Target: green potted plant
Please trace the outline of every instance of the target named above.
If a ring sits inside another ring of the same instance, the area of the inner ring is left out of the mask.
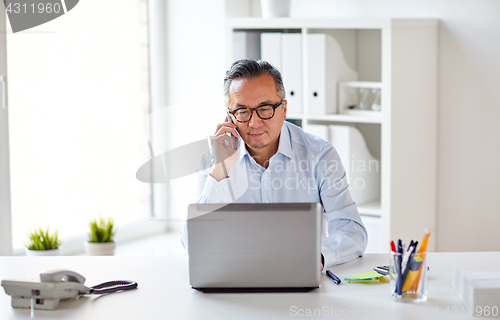
[[[89,240],[85,241],[85,248],[88,255],[113,255],[116,247],[116,243],[113,238],[115,234],[114,229],[114,221],[111,217],[106,221],[102,216],[99,220],[95,219],[89,222],[90,231],[89,236]]]
[[[56,256],[60,255],[60,247],[61,243],[58,239],[58,232],[50,233],[48,227],[45,231],[41,228],[39,228],[29,233],[28,232],[29,241],[26,245],[26,256]]]

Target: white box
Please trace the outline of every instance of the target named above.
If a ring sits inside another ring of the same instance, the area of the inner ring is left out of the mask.
[[[375,89],[380,90],[379,104],[381,102],[382,86],[382,82],[369,82],[358,81],[354,82],[338,82],[338,114],[344,114],[364,116],[382,117],[382,109],[377,111],[373,110],[359,110],[360,98],[358,90],[362,88],[370,90]],[[374,102],[374,95],[370,93],[371,99],[368,101],[370,105]],[[353,103],[356,105],[356,109],[352,110],[347,107]],[[355,90],[356,92],[353,96],[349,96],[348,90]]]
[[[500,307],[499,303],[500,299],[500,272],[496,271],[461,271],[456,267],[452,276],[452,286],[463,300],[471,315],[479,316],[484,315],[486,310],[491,316],[498,316]],[[492,310],[493,306],[497,309]]]

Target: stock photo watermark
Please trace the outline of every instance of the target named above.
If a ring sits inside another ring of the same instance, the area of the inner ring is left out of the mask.
[[[344,171],[342,164],[339,160],[321,160],[316,163],[309,160],[303,160],[297,161],[291,160],[285,161],[279,160],[275,160],[269,168],[269,172],[278,176],[271,179],[262,179],[262,174],[251,174],[249,189],[254,190],[266,189],[303,190],[309,193],[314,192],[318,190],[318,181],[312,174],[317,171],[322,172],[325,177],[322,182],[337,190],[342,190],[346,188],[346,184],[341,179],[343,175]],[[348,164],[351,169],[351,173],[379,172],[379,162],[375,160],[363,161],[365,160],[352,160],[352,165]],[[353,177],[348,173],[346,179],[350,189],[363,190],[366,186],[366,180],[362,177]],[[290,175],[285,178],[279,177],[281,172]]]
[[[13,33],[23,31],[40,25],[55,19],[63,15],[73,9],[78,4],[79,0],[4,0],[5,9],[8,16]]]
[[[262,181],[260,174],[250,174],[250,182],[249,189],[254,190],[266,189],[285,190],[302,190],[309,193],[318,191],[318,181],[313,177],[302,177],[297,174],[293,177],[281,178],[278,177]],[[347,185],[335,178],[324,178],[321,183],[325,183],[335,190],[342,191],[349,185],[350,189],[363,190],[366,186],[366,182],[364,178],[359,177],[352,179],[346,177]]]
[[[477,306],[475,310],[471,313],[462,305],[460,306],[423,306],[419,308],[403,307],[395,309],[391,308],[375,307],[371,308],[362,306],[339,308],[328,306],[324,306],[320,308],[300,308],[292,305],[289,309],[289,315],[293,317],[351,317],[361,317],[365,318],[374,317],[385,317],[390,318],[395,317],[399,318],[403,317],[414,318],[419,318],[423,317],[428,318],[437,318],[472,315],[482,317],[496,317],[500,314],[498,306]]]

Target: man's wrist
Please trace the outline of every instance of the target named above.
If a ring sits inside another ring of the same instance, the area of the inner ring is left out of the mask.
[[[211,168],[210,174],[215,180],[219,182],[219,181],[228,177],[226,173],[224,171],[221,163],[220,163],[213,165],[212,170]]]

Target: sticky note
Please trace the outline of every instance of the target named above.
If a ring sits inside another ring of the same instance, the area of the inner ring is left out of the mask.
[[[361,280],[370,279],[374,278],[377,279],[384,276],[375,271],[370,271],[368,272],[353,274],[348,275],[353,278],[356,278]]]
[[[373,278],[365,279],[360,279],[352,277],[347,277],[343,279],[350,282],[378,282],[381,280]]]

